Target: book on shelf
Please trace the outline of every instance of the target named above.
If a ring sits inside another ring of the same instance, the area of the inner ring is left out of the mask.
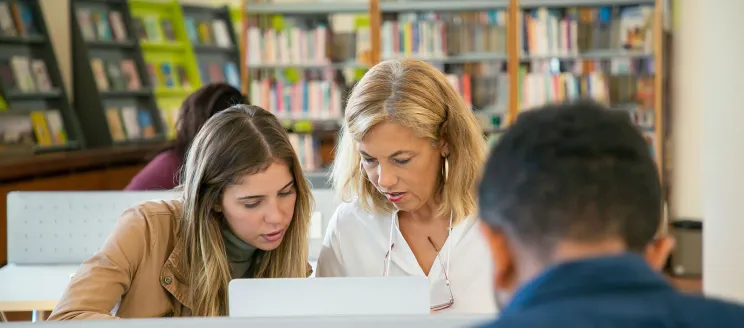
[[[132,20],[133,26],[138,40],[147,40],[148,36],[143,19],[139,17],[132,17]]]
[[[99,58],[93,58],[91,61],[91,66],[96,84],[98,87],[99,91],[135,91],[141,89],[141,83],[133,59],[126,59],[119,61],[105,61]]]
[[[654,77],[653,60],[641,58],[613,58],[598,60],[571,60],[534,62],[528,65],[521,66],[519,74],[520,86],[520,108],[525,109],[540,106],[547,103],[560,102],[588,98],[613,106],[629,107],[653,111],[655,93],[653,82]]]
[[[131,90],[139,90],[142,86],[140,78],[134,61],[130,59],[125,60],[121,61],[121,71],[126,84],[126,89]]]
[[[99,11],[95,11],[91,14],[92,22],[95,27],[96,35],[99,40],[110,41],[114,38],[112,33],[110,24],[106,13]]]
[[[8,3],[0,2],[0,35],[9,36],[18,36],[18,31],[15,26],[13,17]]]
[[[246,62],[250,65],[325,65],[334,62],[342,62],[355,61],[369,52],[369,27],[364,25],[364,19],[352,19],[331,21],[327,16],[297,17],[290,16],[272,15],[271,17],[253,17],[248,19]]]
[[[33,92],[40,91],[51,91],[53,87],[44,61],[39,59],[32,59],[28,57],[20,56],[12,56],[8,62],[0,62],[0,72],[3,89],[7,91]]]
[[[483,53],[506,54],[506,10],[490,10],[488,11],[449,13],[426,12],[422,13],[398,13],[384,14],[380,29],[381,49],[381,55],[383,59],[406,57],[430,58],[435,59],[471,53]]]
[[[37,143],[40,147],[47,147],[52,145],[52,138],[50,130],[46,120],[46,117],[43,111],[35,111],[30,113],[30,116],[34,130],[34,133],[36,137]]]
[[[249,99],[251,104],[255,104],[272,112],[280,119],[309,120],[338,119],[342,118],[342,102],[343,96],[346,92],[344,87],[335,80],[335,74],[329,69],[321,70],[310,69],[299,72],[292,70],[277,70],[268,74],[255,73],[250,82]]]
[[[108,78],[106,74],[103,60],[99,58],[95,58],[91,60],[91,66],[96,84],[100,92],[101,91],[108,91],[110,87]]]
[[[522,51],[527,54],[539,56],[564,55],[576,55],[593,51],[604,50],[647,52],[652,52],[653,42],[652,31],[654,6],[645,5],[619,6],[552,8],[540,8],[525,10],[521,18]]]
[[[199,37],[198,39],[201,44],[208,45],[212,45],[214,44],[213,40],[214,40],[212,32],[210,28],[210,24],[209,24],[205,21],[199,21],[197,24],[198,27]]]
[[[147,16],[143,18],[144,28],[146,40],[153,42],[161,42],[164,40],[163,35],[159,21],[158,17],[154,16]]]
[[[229,34],[227,24],[222,20],[212,20],[212,29],[215,40],[217,46],[225,48],[228,48],[232,46],[232,42]]]
[[[174,29],[172,21],[168,19],[161,19],[160,21],[161,23],[162,33],[166,41],[172,42],[177,40],[176,39],[176,38]]]
[[[114,38],[118,41],[126,41],[128,38],[127,30],[124,24],[124,20],[121,12],[115,10],[109,11],[109,21],[111,25],[111,29],[113,33]]]
[[[122,142],[135,140],[150,139],[155,137],[156,133],[153,121],[150,112],[145,109],[139,109],[131,106],[121,107],[122,108],[112,107],[107,108],[105,112],[107,124],[109,128],[110,136],[114,142]]]
[[[185,17],[184,20],[187,36],[189,40],[192,44],[197,44],[201,43],[200,38],[195,19],[192,17]]]
[[[48,91],[52,90],[52,86],[46,65],[43,60],[37,59],[33,59],[31,62],[31,70],[33,74],[34,80],[36,86],[39,91]]]

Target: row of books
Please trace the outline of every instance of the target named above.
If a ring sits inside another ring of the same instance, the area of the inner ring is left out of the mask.
[[[520,100],[521,108],[528,108],[540,106],[546,103],[561,102],[586,98],[590,98],[608,104],[633,104],[638,107],[646,109],[653,108],[653,76],[641,76],[637,77],[628,75],[616,76],[611,76],[604,72],[599,71],[580,75],[565,73],[552,74],[548,73],[528,73],[523,76],[520,91]]]
[[[202,83],[204,84],[220,82],[225,82],[239,89],[241,88],[240,73],[235,63],[231,62],[225,62],[220,68],[220,63],[215,63],[203,62],[199,64]]]
[[[37,91],[49,91],[54,89],[50,79],[45,62],[41,59],[33,59],[29,57],[19,56],[12,56],[9,61],[0,62],[0,79],[2,83],[3,90],[8,91],[34,92]]]
[[[523,52],[534,55],[556,55],[577,54],[594,50],[627,50],[648,52],[652,51],[653,42],[652,29],[654,6],[642,5],[640,6],[606,7],[574,7],[561,9],[555,8],[540,8],[525,11],[522,18]]]
[[[475,110],[505,111],[508,104],[507,100],[508,92],[508,75],[502,72],[503,63],[499,62],[482,62],[473,64],[461,65],[449,65],[445,68],[441,68],[445,73],[445,75],[457,92],[463,97],[467,106]]]
[[[143,109],[138,109],[134,107],[123,107],[121,108],[111,107],[106,109],[105,114],[111,137],[114,142],[121,142],[129,140],[133,140],[150,139],[156,137],[156,131],[150,111]]]
[[[84,8],[77,10],[76,15],[84,40],[89,41],[99,40],[104,41],[126,41],[128,36],[121,11],[113,10],[107,12]]]
[[[301,24],[291,25],[285,24],[281,29],[273,28],[260,28],[255,26],[249,27],[247,32],[248,50],[246,54],[247,65],[272,64],[325,64],[330,63],[328,51],[328,42],[329,32],[327,27],[321,24],[317,26],[305,26]]]
[[[246,62],[250,65],[321,65],[338,62],[344,63],[349,62],[368,63],[371,55],[371,41],[368,15],[318,15],[300,16],[266,15],[248,16],[246,22],[248,27],[246,34],[247,42]]]
[[[99,91],[107,91],[112,90],[116,91],[127,90],[138,90],[142,88],[141,81],[135,65],[134,61],[130,59],[126,59],[122,61],[105,61],[99,58],[95,58],[91,60],[91,66],[96,83]]]
[[[133,25],[138,38],[141,40],[146,40],[152,42],[171,42],[176,41],[176,36],[172,20],[167,18],[163,18],[153,15],[141,17],[133,17]]]
[[[346,91],[344,87],[340,86],[332,77],[315,70],[308,70],[303,73],[303,77],[299,78],[291,74],[291,70],[277,71],[270,75],[260,76],[250,80],[249,103],[258,105],[270,111],[280,118],[289,119],[337,119],[342,117],[342,100]]]
[[[146,65],[151,85],[155,88],[160,88],[162,87],[170,89],[178,88],[185,89],[190,89],[193,87],[190,81],[185,68],[184,65],[167,62],[163,62],[159,63],[147,63]]]
[[[33,11],[31,5],[22,1],[14,1],[12,2],[0,2],[0,35],[9,36],[15,36],[34,35],[40,33],[37,27]]]
[[[654,108],[654,76],[652,60],[636,59],[626,59],[570,61],[534,63],[520,67],[520,108],[526,108],[538,106],[550,102],[557,102],[582,98],[591,98],[611,105],[629,104],[646,109]]]
[[[380,34],[382,58],[392,58],[404,56],[413,56],[427,58],[440,58],[454,55],[470,53],[489,53],[506,54],[506,10],[490,10],[490,11],[451,13],[410,13],[386,14],[383,18]]]
[[[228,27],[225,21],[220,19],[216,19],[211,21],[201,20],[197,21],[194,17],[186,17],[185,22],[186,30],[189,41],[193,44],[202,45],[215,45],[219,47],[228,48],[233,46],[229,33]]]
[[[316,171],[320,169],[322,165],[322,161],[320,157],[319,146],[319,141],[316,136],[309,134],[305,134],[289,133],[289,139],[298,157],[298,159],[303,170],[307,172],[312,171]]]
[[[192,89],[193,87],[184,65],[167,62],[159,63],[148,63],[147,67],[152,85],[157,88],[160,87],[171,89]],[[203,84],[221,82],[225,82],[237,88],[241,87],[240,76],[236,64],[232,62],[227,62],[223,64],[212,62],[202,62],[199,66],[201,80]]]
[[[60,146],[66,144],[68,140],[62,117],[59,110],[53,109],[32,111],[28,114],[20,114],[4,113],[0,122],[0,148],[11,147],[19,147],[36,145],[40,147]]]

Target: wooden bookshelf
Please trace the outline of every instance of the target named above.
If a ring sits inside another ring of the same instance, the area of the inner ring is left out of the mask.
[[[466,72],[471,63],[492,62],[504,61],[508,87],[507,98],[501,121],[503,125],[483,128],[487,134],[499,134],[518,117],[522,104],[520,100],[522,90],[520,73],[521,67],[532,62],[545,61],[604,61],[620,58],[631,60],[652,60],[653,102],[649,109],[653,114],[653,124],[648,128],[653,136],[653,148],[656,161],[662,177],[662,181],[666,183],[666,175],[664,171],[664,115],[663,64],[662,0],[466,0],[454,2],[428,0],[406,1],[390,1],[368,0],[366,4],[362,2],[349,3],[340,1],[311,3],[254,3],[243,0],[243,30],[248,30],[247,17],[260,14],[265,15],[280,13],[299,15],[310,15],[356,13],[366,10],[370,17],[369,21],[374,55],[368,63],[374,64],[387,58],[382,54],[384,47],[381,43],[385,37],[380,33],[384,24],[384,16],[395,13],[488,11],[498,9],[506,10],[506,27],[519,26],[519,28],[506,28],[506,51],[502,53],[485,52],[477,53],[467,53],[435,58],[413,55],[404,56],[428,61],[436,65],[464,64]],[[578,53],[564,53],[532,54],[522,52],[523,14],[525,10],[533,10],[541,8],[598,7],[622,7],[639,5],[653,6],[652,28],[653,42],[653,49],[641,50],[609,49],[592,49]],[[245,37],[240,39],[243,44],[241,55],[241,80],[247,81],[253,68],[259,69],[264,67],[252,67],[246,64],[247,41]],[[244,91],[249,92],[245,82]],[[340,68],[341,64],[333,67]]]
[[[49,30],[40,7],[40,0],[0,0],[0,5],[12,16],[13,32],[6,30],[0,31],[0,60],[2,79],[0,87],[0,158],[6,157],[23,156],[38,153],[64,151],[83,148],[86,144],[77,116],[70,105],[56,56],[50,38]],[[12,136],[6,129],[11,126],[15,129],[24,126],[17,136]],[[11,125],[3,128],[3,123]]]

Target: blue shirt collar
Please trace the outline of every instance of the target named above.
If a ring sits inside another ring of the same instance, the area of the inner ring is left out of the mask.
[[[502,315],[521,310],[543,303],[584,294],[599,293],[605,293],[622,289],[634,288],[657,289],[673,289],[661,275],[650,268],[643,258],[635,254],[626,253],[624,254],[593,258],[561,263],[549,268],[530,282],[518,289],[513,298],[502,312]]]

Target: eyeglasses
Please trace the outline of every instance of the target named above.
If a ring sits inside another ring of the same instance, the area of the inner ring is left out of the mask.
[[[439,311],[450,308],[454,305],[454,296],[451,287],[450,281],[448,277],[448,274],[443,261],[441,258],[439,249],[436,246],[431,238],[432,237],[426,237],[436,251],[436,255],[441,267],[443,275],[445,279],[446,286],[449,294],[449,300],[444,303],[430,306],[430,311]],[[388,276],[388,261],[390,260],[391,252],[395,245],[393,242],[385,256],[383,263],[383,276]]]
[[[441,304],[432,306],[429,308],[433,311],[438,311],[446,309],[451,307],[454,303],[454,296],[452,292],[451,286],[447,271],[445,267],[444,263],[441,258],[439,249],[436,246],[431,238],[432,237],[427,237],[429,241],[435,250],[442,270],[445,281],[449,294],[449,298],[448,302]]]

